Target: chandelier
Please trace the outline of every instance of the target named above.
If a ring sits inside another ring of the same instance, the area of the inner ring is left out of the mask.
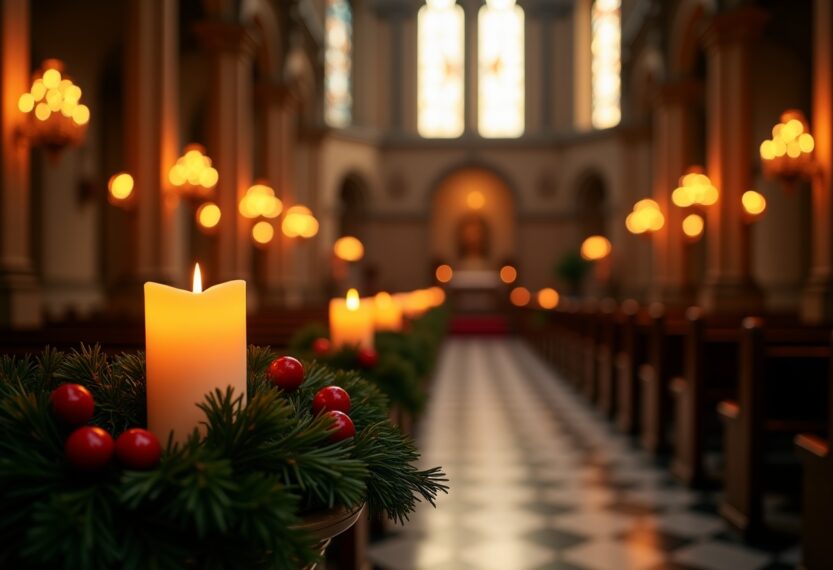
[[[779,179],[789,188],[799,179],[809,179],[814,175],[817,169],[813,153],[815,146],[815,141],[809,130],[808,123],[801,110],[786,110],[781,116],[781,121],[772,128],[772,138],[762,142],[759,149],[764,172],[768,177]]]
[[[189,144],[184,150],[183,154],[170,169],[168,178],[173,187],[186,197],[199,198],[205,198],[216,185],[219,179],[218,171],[212,165],[212,161],[205,153],[205,148],[198,144]]]

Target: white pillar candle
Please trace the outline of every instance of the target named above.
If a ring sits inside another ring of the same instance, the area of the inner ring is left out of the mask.
[[[246,396],[246,282],[241,280],[231,281],[214,286],[202,292],[198,265],[195,270],[193,292],[151,282],[144,284],[146,341],[147,411],[149,429],[165,442],[172,430],[176,441],[182,442],[205,419],[204,414],[197,406],[207,394],[218,388],[224,391],[230,385],[234,390],[234,396]]]
[[[370,303],[362,303],[356,290],[350,288],[345,299],[331,299],[329,309],[330,335],[333,348],[339,348],[346,345],[367,348],[373,348],[374,323],[373,312]]]

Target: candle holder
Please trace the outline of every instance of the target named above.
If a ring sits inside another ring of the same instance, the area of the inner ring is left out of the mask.
[[[323,557],[332,539],[352,528],[365,513],[365,504],[357,509],[351,510],[341,507],[318,513],[308,515],[304,517],[301,524],[296,525],[296,529],[301,531],[311,538],[315,543],[314,549]],[[317,564],[306,565],[303,570],[316,570]]]

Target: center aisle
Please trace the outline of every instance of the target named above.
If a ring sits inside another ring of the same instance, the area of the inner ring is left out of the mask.
[[[440,359],[429,410],[423,419],[419,440],[426,465],[444,465],[451,482],[450,495],[440,497],[438,510],[422,506],[407,526],[371,547],[370,558],[379,570],[538,570],[670,570],[675,569],[746,570],[794,568],[799,554],[795,548],[768,553],[739,544],[715,512],[714,497],[677,486],[666,473],[633,449],[627,439],[615,433],[518,339],[452,338],[446,345]]]

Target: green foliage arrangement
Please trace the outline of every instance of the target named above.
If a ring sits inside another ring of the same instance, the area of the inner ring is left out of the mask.
[[[294,393],[282,393],[267,381],[265,370],[276,354],[267,348],[249,348],[248,404],[230,390],[210,393],[200,405],[205,414],[205,432],[194,431],[184,444],[167,443],[159,467],[146,471],[129,471],[115,463],[95,474],[76,472],[65,460],[63,446],[69,430],[54,419],[49,402],[50,391],[65,381],[87,386],[96,400],[96,413],[91,423],[107,429],[114,437],[126,428],[145,425],[144,359],[142,353],[107,356],[97,347],[83,347],[67,354],[48,349],[36,356],[0,358],[0,517],[0,568],[130,569],[185,568],[296,569],[318,558],[310,538],[297,528],[304,514],[337,507],[355,509],[366,503],[372,513],[383,514],[400,522],[406,519],[418,500],[434,503],[437,493],[447,490],[441,469],[418,470],[414,465],[419,456],[414,444],[389,423],[387,398],[376,387],[353,372],[336,372],[317,364],[308,365],[305,383]],[[330,443],[331,424],[310,410],[314,392],[326,385],[339,385],[351,395],[356,438]]]

